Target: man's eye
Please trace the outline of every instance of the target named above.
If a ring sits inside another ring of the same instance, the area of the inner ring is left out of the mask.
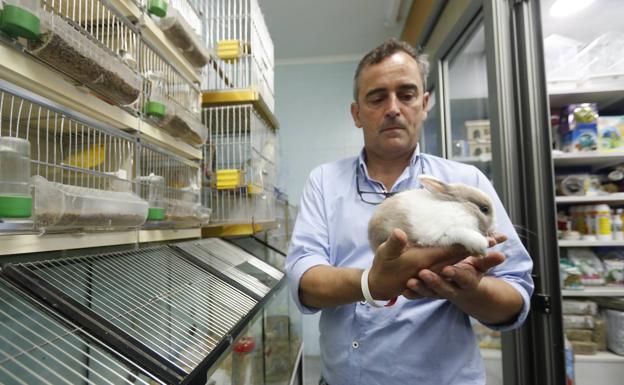
[[[415,94],[411,93],[407,93],[400,95],[401,100],[405,101],[409,101],[415,98]]]

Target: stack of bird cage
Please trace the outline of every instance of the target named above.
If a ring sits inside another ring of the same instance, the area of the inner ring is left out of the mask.
[[[275,221],[276,147],[276,133],[266,120],[259,114],[252,104],[240,104],[242,105],[220,106],[204,108],[204,121],[209,129],[209,139],[204,148],[203,184],[202,202],[204,206],[212,209],[211,223],[216,224],[248,224]]]
[[[208,221],[210,212],[201,207],[200,198],[199,175],[199,164],[194,161],[180,157],[165,150],[147,143],[140,142],[137,159],[138,167],[138,174],[136,178],[138,192],[141,197],[149,202],[149,214],[146,228],[177,227],[196,227],[203,223]]]
[[[200,5],[188,0],[140,0],[139,5],[151,16],[167,38],[180,52],[183,57],[194,67],[199,71],[203,67],[210,61],[210,55],[202,39],[202,25],[198,10],[196,7]]]
[[[206,142],[207,130],[201,121],[200,96],[198,87],[181,74],[148,42],[144,40],[141,47],[140,70],[144,80],[144,102],[142,111],[144,119],[154,124],[173,136],[181,139],[193,145],[199,146]]]
[[[35,228],[47,232],[73,230],[103,230],[136,228],[142,226],[148,215],[148,203],[134,194],[131,179],[133,172],[133,161],[136,148],[136,139],[132,136],[60,110],[54,105],[26,91],[0,81],[0,109],[2,116],[0,123],[0,177],[3,186],[0,198],[0,216],[5,229],[11,229],[11,223],[16,221],[17,230],[27,223]]]
[[[209,48],[216,53],[217,60],[205,67],[202,86],[202,90],[212,90],[249,89],[259,92],[260,96],[270,110],[274,112],[274,47],[267,28],[257,0],[215,0],[204,2],[204,38]]]
[[[0,29],[16,39],[17,43],[22,45],[27,52],[66,76],[79,85],[88,87],[102,99],[136,113],[141,92],[141,80],[137,69],[139,34],[138,29],[120,14],[106,0],[6,0]]]

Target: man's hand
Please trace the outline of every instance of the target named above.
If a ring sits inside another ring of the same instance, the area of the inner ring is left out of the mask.
[[[499,252],[490,252],[485,256],[477,257],[471,256],[451,266],[435,266],[432,268],[422,270],[414,277],[407,281],[407,288],[402,295],[409,299],[428,298],[443,298],[451,300],[457,296],[460,292],[464,293],[468,291],[476,290],[483,277],[488,270],[504,262],[505,256]],[[492,247],[507,240],[506,236],[502,234],[494,234],[488,238],[489,247]]]
[[[406,232],[396,228],[391,234],[386,242],[381,244],[375,254],[369,277],[369,286],[373,298],[380,300],[391,299],[403,293],[410,278],[417,276],[420,271],[425,268],[438,272],[445,267],[459,262],[465,259],[468,255],[467,251],[461,246],[445,247],[411,247],[408,243]]]

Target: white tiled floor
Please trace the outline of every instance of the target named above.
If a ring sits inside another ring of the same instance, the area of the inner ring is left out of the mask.
[[[320,356],[312,356],[306,355],[304,358],[304,385],[318,385],[320,377]]]

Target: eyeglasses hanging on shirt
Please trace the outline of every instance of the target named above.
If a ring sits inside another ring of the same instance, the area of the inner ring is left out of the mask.
[[[367,204],[373,205],[377,205],[381,204],[384,200],[397,194],[402,191],[394,191],[390,192],[386,191],[365,191],[360,188],[360,174],[362,173],[362,169],[358,164],[356,167],[356,189],[359,196],[362,201]],[[424,158],[422,153],[419,156],[418,162],[420,162],[420,175],[424,174]],[[415,175],[414,178],[415,178],[419,175]],[[418,188],[421,185],[418,183]]]

